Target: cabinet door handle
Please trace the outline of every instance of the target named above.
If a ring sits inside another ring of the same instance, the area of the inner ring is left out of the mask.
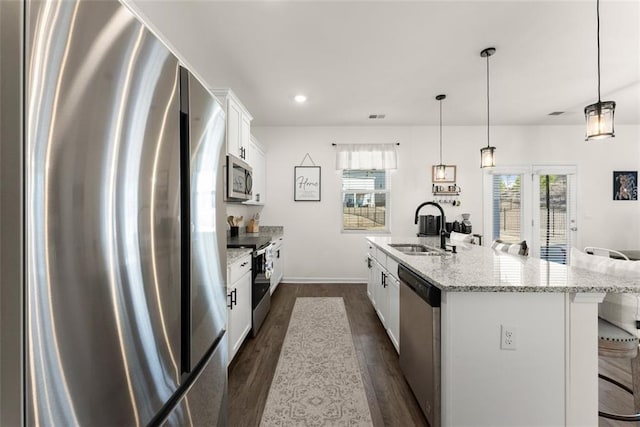
[[[280,250],[278,250],[277,253],[277,258],[280,258]]]
[[[384,289],[385,287],[386,289],[387,285],[386,281],[387,277],[385,273],[382,273],[382,285]]]
[[[371,258],[367,258],[367,260],[368,268],[371,269],[372,267],[372,262]]]
[[[233,289],[228,295],[229,299],[230,297],[230,302],[228,306],[229,309],[232,310],[234,305],[237,305],[237,289]]]
[[[233,308],[234,298],[233,300],[233,295],[235,291],[235,288],[234,290],[229,293],[228,292],[229,303],[227,306],[231,311]]]

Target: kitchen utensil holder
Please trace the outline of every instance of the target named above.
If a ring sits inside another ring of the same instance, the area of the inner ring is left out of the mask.
[[[231,226],[230,229],[230,236],[233,237],[237,237],[239,234],[239,226]]]

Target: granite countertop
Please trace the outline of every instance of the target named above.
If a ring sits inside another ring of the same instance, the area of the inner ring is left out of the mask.
[[[254,250],[250,248],[227,248],[227,266],[231,265],[239,259],[245,256],[250,254]]]
[[[466,244],[457,244],[457,254],[425,256],[406,255],[390,246],[389,243],[416,243],[439,249],[439,237],[366,237],[369,241],[382,251],[420,276],[428,280],[443,291],[466,292],[550,292],[589,293],[625,293],[640,292],[640,281],[615,277],[542,260],[538,258],[513,255],[493,250],[492,248]]]
[[[254,249],[269,243],[271,241],[276,238],[282,237],[284,233],[284,227],[280,226],[260,226],[259,233],[245,233],[241,232],[238,236],[232,237],[227,237],[227,248],[250,248]]]

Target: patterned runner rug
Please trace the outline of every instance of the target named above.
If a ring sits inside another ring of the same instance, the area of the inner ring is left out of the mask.
[[[372,421],[343,300],[342,298],[299,297],[296,300],[260,425],[263,426],[372,426]]]

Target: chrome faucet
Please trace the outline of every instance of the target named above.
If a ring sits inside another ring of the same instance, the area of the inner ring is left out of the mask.
[[[440,241],[440,245],[441,249],[446,250],[446,239],[447,235],[445,227],[445,214],[443,209],[438,203],[434,202],[424,202],[417,207],[415,214],[415,224],[418,224],[418,215],[421,208],[427,205],[432,205],[439,209],[441,214]]]

